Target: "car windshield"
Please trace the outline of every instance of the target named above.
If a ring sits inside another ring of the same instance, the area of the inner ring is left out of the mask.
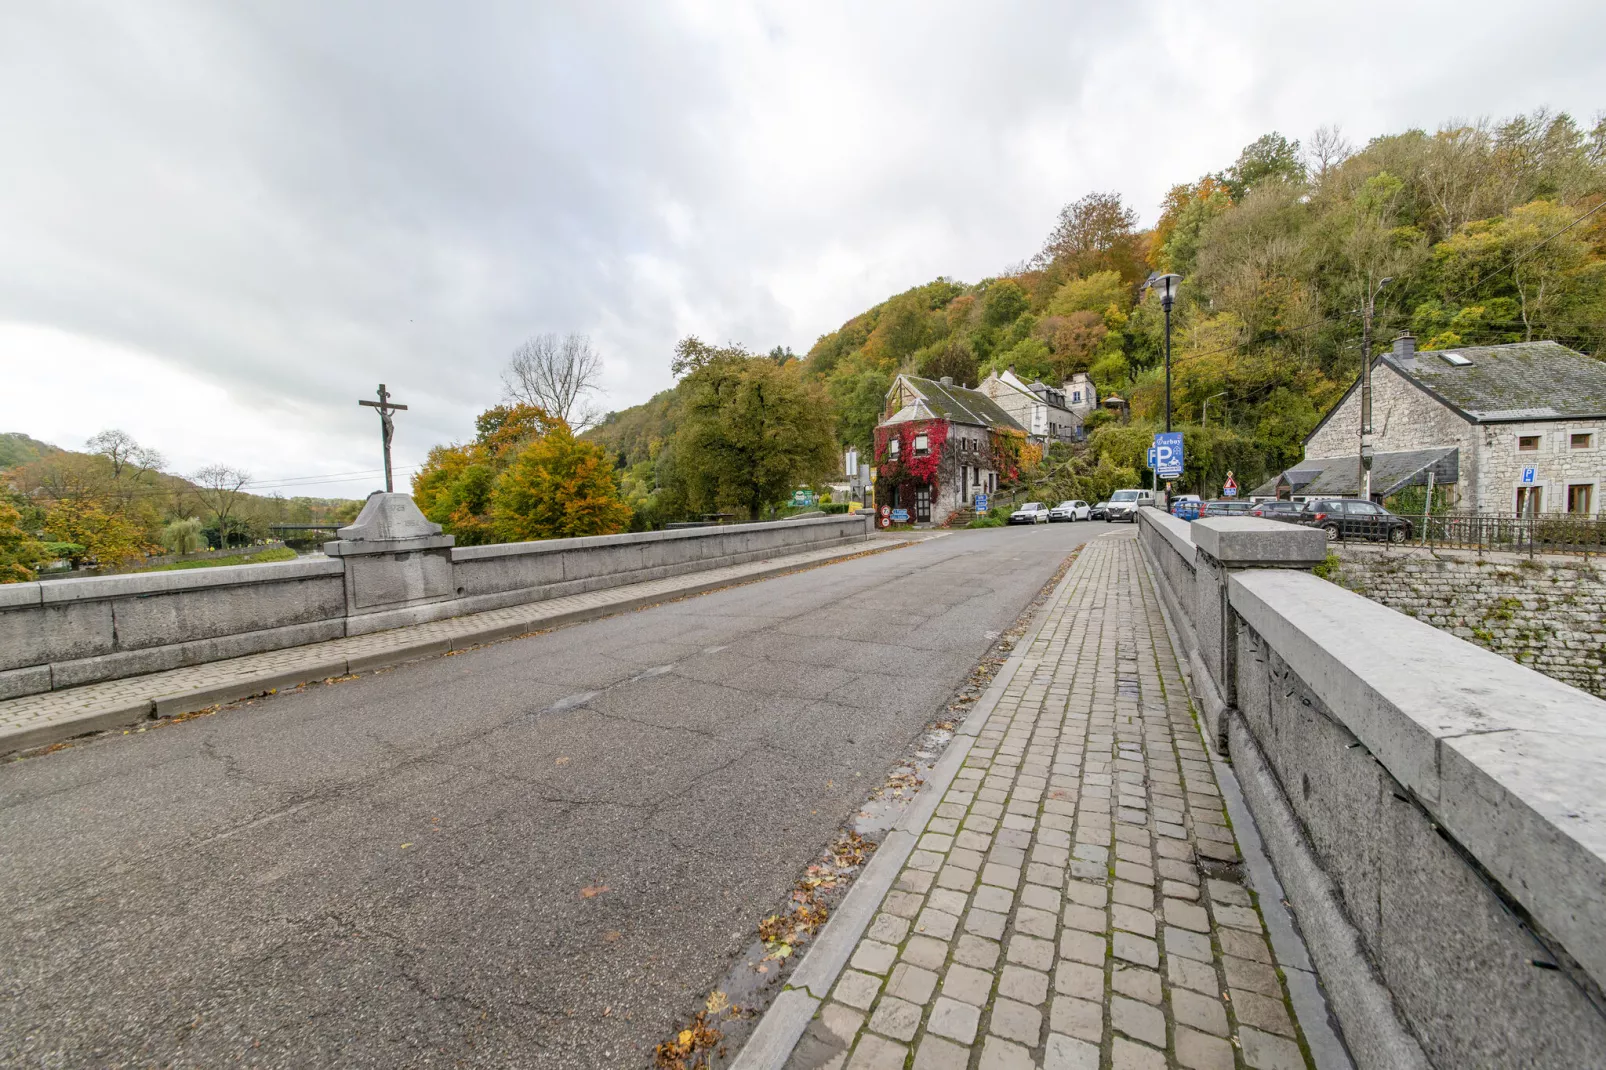
[[[1023,505],[1021,511],[1035,511],[1040,510],[1044,507],[1040,503],[1034,502],[1028,502]]]
[[[1135,490],[1120,490],[1115,492],[1110,500],[1113,502],[1128,502],[1137,500],[1139,496],[1139,492]]]
[[[1077,503],[1070,501],[1064,501],[1059,504],[1059,508],[1064,509],[1070,509],[1075,507]]]

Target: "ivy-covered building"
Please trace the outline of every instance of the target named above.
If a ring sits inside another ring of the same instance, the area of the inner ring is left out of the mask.
[[[956,509],[972,507],[977,494],[996,494],[999,483],[1017,477],[1023,450],[1028,448],[1026,430],[985,393],[956,385],[950,377],[934,380],[905,374],[897,377],[886,395],[885,417],[874,431],[876,507],[905,512],[910,523],[944,524]]]

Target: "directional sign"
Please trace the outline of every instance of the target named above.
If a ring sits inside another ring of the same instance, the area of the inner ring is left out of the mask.
[[[1183,434],[1178,431],[1168,433],[1156,433],[1154,437],[1155,469],[1161,479],[1173,479],[1181,476],[1184,466]]]
[[[902,508],[892,509],[891,517],[892,521],[898,523],[907,523],[909,520],[909,514],[907,510]]]
[[[988,507],[988,496],[985,494],[977,494],[975,497],[975,511],[979,513],[987,511]]]

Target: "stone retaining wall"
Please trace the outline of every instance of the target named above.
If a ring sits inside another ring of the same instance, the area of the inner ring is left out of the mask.
[[[474,547],[396,545],[398,551],[312,558],[289,562],[0,585],[0,700],[55,690],[600,589],[868,540],[873,517],[866,513],[801,520]]]
[[[1250,518],[1205,520],[1184,526],[1155,509],[1140,514],[1140,540],[1187,661],[1212,746],[1232,763],[1358,1067],[1606,1068],[1606,757],[1606,702],[1311,574],[1327,555],[1319,532]]]
[[[1555,555],[1524,555],[1453,550],[1378,548],[1345,543],[1336,547],[1336,559],[1322,572],[1327,578],[1376,601],[1597,696],[1606,698],[1606,559]]]

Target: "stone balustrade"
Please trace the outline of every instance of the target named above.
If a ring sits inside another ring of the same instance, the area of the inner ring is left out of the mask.
[[[1320,532],[1270,521],[1222,518],[1186,524],[1152,508],[1140,515],[1140,542],[1187,660],[1210,744],[1231,761],[1300,923],[1352,1053],[1360,1067],[1574,1067],[1606,1065],[1606,702],[1310,574],[1327,552]]]

